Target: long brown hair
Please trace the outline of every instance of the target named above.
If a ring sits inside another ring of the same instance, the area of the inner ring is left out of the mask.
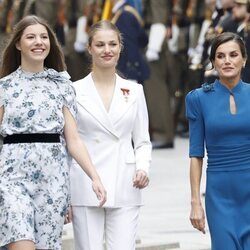
[[[44,62],[44,67],[52,68],[58,71],[62,71],[66,69],[63,52],[55,34],[46,21],[41,18],[34,15],[28,15],[19,21],[15,27],[10,39],[5,48],[3,52],[3,55],[1,63],[0,73],[0,77],[3,77],[13,72],[20,66],[21,62],[21,55],[20,51],[16,47],[16,45],[20,40],[24,30],[31,25],[40,24],[44,26],[47,30],[50,41],[50,51]]]

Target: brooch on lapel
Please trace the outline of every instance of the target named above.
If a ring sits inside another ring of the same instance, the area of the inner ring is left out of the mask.
[[[121,90],[126,102],[128,101],[128,97],[129,97],[130,90],[125,88],[121,88]]]

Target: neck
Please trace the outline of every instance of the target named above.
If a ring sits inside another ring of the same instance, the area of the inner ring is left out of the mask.
[[[41,72],[44,70],[44,65],[40,63],[37,64],[33,63],[32,65],[24,63],[21,63],[21,66],[22,70],[27,71],[25,72],[30,72],[34,73]]]
[[[231,90],[232,89],[239,83],[240,79],[241,78],[226,79],[220,78],[220,82],[229,89]]]
[[[116,76],[115,72],[116,73],[115,69],[108,69],[102,70],[104,69],[93,68],[92,73],[92,77],[95,83],[95,84],[110,85],[114,85],[115,83]]]

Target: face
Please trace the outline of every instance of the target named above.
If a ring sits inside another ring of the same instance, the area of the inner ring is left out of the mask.
[[[45,59],[48,55],[50,50],[50,42],[48,33],[44,25],[38,24],[34,24],[36,25],[31,25],[29,26],[24,30],[19,42],[16,44],[16,48],[21,51],[21,66],[24,68],[29,69],[33,69],[31,68],[35,66],[40,64],[43,69],[43,64]]]
[[[117,33],[115,31],[107,29],[105,30],[98,30],[93,37],[92,43],[91,44],[88,50],[92,57],[93,65],[97,67],[104,68],[114,67],[115,68],[118,61],[121,50],[121,45],[119,41]]]
[[[233,8],[233,17],[237,22],[241,22],[245,20],[247,15],[248,15],[247,10],[247,5],[245,4],[235,4]]]
[[[223,9],[225,9],[232,8],[234,5],[234,0],[222,0],[220,1]]]
[[[217,70],[220,80],[225,82],[234,80],[234,81],[238,82],[241,76],[241,70],[244,64],[245,64],[245,60],[242,56],[239,45],[234,41],[231,41],[224,43],[219,46],[218,47],[215,54],[215,59],[213,63],[215,69]]]

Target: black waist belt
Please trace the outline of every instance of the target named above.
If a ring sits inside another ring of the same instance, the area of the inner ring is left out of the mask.
[[[56,134],[40,133],[37,133],[33,134],[19,134],[7,135],[7,136],[3,138],[3,144],[23,143],[56,143],[60,142],[60,134]]]

